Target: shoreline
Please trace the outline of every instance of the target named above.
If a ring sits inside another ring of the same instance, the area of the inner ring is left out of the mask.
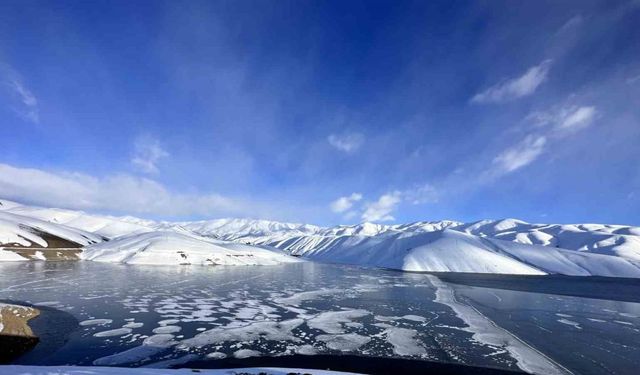
[[[34,348],[40,341],[29,325],[29,321],[40,315],[40,310],[32,307],[10,304],[0,303],[0,363],[8,363]]]

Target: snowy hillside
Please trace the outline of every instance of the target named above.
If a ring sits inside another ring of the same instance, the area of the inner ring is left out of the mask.
[[[5,212],[38,219],[52,223],[64,225],[109,238],[127,234],[152,231],[154,229],[144,224],[149,224],[154,222],[128,217],[119,218],[113,217],[88,214],[81,211],[77,211],[51,208],[45,208],[23,205],[7,200],[0,200],[0,212]]]
[[[207,240],[168,231],[156,231],[146,233],[123,236],[111,241],[104,242],[86,247],[81,256],[82,259],[94,261],[115,263],[169,265],[179,264],[212,265],[270,265],[301,261],[277,249],[267,249],[228,242]]]
[[[640,227],[636,227],[617,225],[587,224],[531,224],[515,219],[496,220],[485,220],[469,224],[464,224],[454,229],[477,235],[491,237],[527,244],[534,244],[602,254],[619,256],[631,260],[640,261]]]
[[[626,277],[640,277],[640,264],[618,257],[586,253],[535,245],[528,245],[495,239],[484,238],[452,230],[444,230],[417,234],[403,233],[385,236],[345,236],[322,242],[305,250],[297,249],[296,253],[310,259],[327,262],[368,265],[409,271],[462,272],[508,274],[560,274],[580,276],[592,275]]]
[[[76,211],[31,207],[0,199],[0,246],[47,246],[47,240],[60,238],[86,248],[81,258],[89,260],[141,264],[269,264],[294,261],[288,254],[319,261],[382,267],[411,271],[502,273],[523,274],[558,274],[640,277],[640,228],[620,225],[578,224],[533,224],[514,219],[486,220],[470,223],[451,221],[420,222],[394,225],[367,223],[329,227],[246,219],[224,219],[188,222],[158,222],[130,217],[116,217],[93,215]],[[0,260],[19,260],[15,256],[2,253]]]
[[[101,236],[72,227],[51,222],[27,216],[18,215],[4,211],[0,211],[0,246],[13,247],[22,247],[45,248],[52,246],[59,247],[76,248],[98,242],[104,240]]]

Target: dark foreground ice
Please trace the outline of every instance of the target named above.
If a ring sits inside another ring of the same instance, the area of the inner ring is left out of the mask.
[[[83,262],[22,262],[0,264],[0,300],[20,301],[40,306],[44,313],[33,322],[34,328],[43,339],[36,349],[20,358],[16,363],[44,365],[86,365],[168,367],[195,361],[267,356],[343,354],[431,360],[526,371],[541,374],[579,373],[586,374],[633,374],[640,366],[640,303],[608,300],[602,291],[609,287],[605,282],[598,299],[585,297],[589,291],[576,292],[582,297],[566,295],[580,286],[572,279],[517,279],[517,288],[512,287],[513,278],[492,278],[491,287],[470,286],[437,276],[314,263],[239,267],[186,267],[137,266]],[[626,288],[626,295],[640,295],[639,284],[622,280],[615,286],[617,293]],[[588,285],[597,289],[597,280]],[[560,289],[564,295],[550,293]]]

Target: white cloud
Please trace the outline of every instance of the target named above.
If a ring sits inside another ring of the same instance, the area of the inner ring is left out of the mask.
[[[595,120],[598,114],[596,107],[592,106],[575,106],[565,105],[559,108],[553,108],[549,110],[541,112],[535,112],[526,117],[538,127],[551,127],[551,136],[559,138],[564,137],[587,127]]]
[[[521,141],[505,149],[493,159],[492,165],[481,174],[481,178],[489,181],[529,165],[543,155],[547,147],[551,147],[555,143],[580,131],[591,125],[598,115],[597,107],[591,106],[564,105],[544,111],[535,112],[527,116],[525,120],[532,122],[535,130],[529,132]]]
[[[134,151],[131,162],[136,168],[145,173],[149,173],[150,174],[158,172],[157,162],[158,163],[160,159],[167,157],[169,153],[165,151],[157,140],[149,137],[140,137],[135,142],[134,147]]]
[[[551,60],[546,60],[541,63],[528,69],[522,76],[504,81],[497,84],[480,93],[476,94],[470,101],[474,103],[497,103],[512,100],[532,94],[545,80],[551,65]]]
[[[362,195],[359,193],[354,193],[349,196],[341,197],[332,202],[330,205],[331,210],[336,213],[341,213],[347,211],[352,207],[354,203],[362,199]]]
[[[10,98],[12,109],[21,117],[25,120],[35,123],[39,123],[39,110],[38,101],[36,97],[24,83],[19,74],[8,65],[0,63],[0,78],[7,94]]]
[[[493,170],[494,174],[499,175],[511,172],[523,167],[535,161],[543,152],[547,139],[543,136],[529,135],[522,140],[521,142],[499,154],[493,161],[495,169]]]
[[[0,196],[46,206],[88,210],[99,210],[132,214],[147,214],[176,216],[195,215],[243,214],[254,213],[257,208],[255,204],[217,194],[178,194],[170,192],[161,184],[150,179],[123,174],[112,175],[100,178],[80,173],[52,172],[35,169],[14,167],[6,164],[0,164]]]
[[[349,196],[341,197],[332,202],[330,206],[333,212],[338,213],[347,212],[343,215],[343,219],[348,220],[355,218],[360,211],[361,220],[374,222],[387,221],[392,221],[396,219],[391,215],[398,207],[401,203],[409,203],[414,205],[438,202],[438,197],[437,190],[431,184],[424,184],[405,190],[397,190],[383,194],[374,202],[366,202],[356,209],[352,209],[356,203],[362,200],[363,196],[358,193],[354,193]]]
[[[360,133],[345,133],[341,134],[333,134],[329,135],[327,139],[330,145],[341,151],[349,153],[357,151],[361,147],[364,142],[364,135]]]
[[[365,209],[361,216],[364,221],[378,222],[381,221],[392,221],[396,219],[391,214],[397,207],[402,201],[402,192],[398,191],[394,191],[383,195],[376,201],[365,205]]]
[[[558,124],[558,129],[567,130],[579,130],[586,127],[590,125],[595,116],[597,112],[594,106],[588,107],[579,107],[574,110],[569,112]]]

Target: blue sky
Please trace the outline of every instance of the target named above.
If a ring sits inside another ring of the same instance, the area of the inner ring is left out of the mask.
[[[227,217],[269,218],[325,225],[366,221],[389,222],[448,219],[470,221],[486,218],[514,217],[533,222],[596,222],[640,225],[640,27],[640,1],[204,1],[96,1],[0,1],[0,127],[3,141],[0,156],[0,196],[27,203],[157,219],[193,219]]]

